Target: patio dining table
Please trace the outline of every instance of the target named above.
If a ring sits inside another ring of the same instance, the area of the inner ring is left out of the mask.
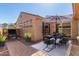
[[[62,43],[62,45],[67,43],[68,39],[67,37],[59,35],[60,36],[56,35],[52,36],[53,35],[46,35],[47,40],[48,42],[47,41],[47,46],[51,44],[53,44],[52,48],[50,50],[54,49],[55,48],[59,45],[59,47]]]
[[[59,39],[55,36],[56,37],[52,37],[52,35],[47,35],[44,37],[48,38],[49,43],[50,41],[53,42],[48,44],[53,44],[56,49],[56,47],[57,45],[61,39]]]

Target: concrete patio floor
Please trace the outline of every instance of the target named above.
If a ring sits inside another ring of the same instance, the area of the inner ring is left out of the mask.
[[[20,41],[16,40],[10,40],[12,41],[7,41],[4,47],[0,48],[0,56],[48,56],[48,54],[46,52],[42,51],[39,50],[34,48],[27,44],[27,45]],[[27,42],[26,41],[26,43],[27,43]]]
[[[42,49],[44,49],[46,45],[42,42],[39,42],[39,43],[32,45],[32,47],[37,49],[43,51],[45,51],[46,53],[48,53],[49,56],[65,56],[65,54],[67,50],[67,46],[65,46],[57,47],[49,52],[47,52],[45,50]]]
[[[6,43],[10,56],[29,56],[38,51],[38,50],[32,47],[27,46],[20,42],[21,41],[16,40],[14,41],[10,41],[6,42]]]
[[[9,52],[6,46],[6,44],[4,47],[0,47],[0,56],[9,56]]]

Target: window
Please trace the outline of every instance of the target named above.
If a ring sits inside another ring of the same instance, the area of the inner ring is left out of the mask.
[[[29,20],[28,23],[28,25],[32,25],[32,20]]]
[[[32,27],[32,19],[28,20],[27,19],[25,26],[28,27]]]

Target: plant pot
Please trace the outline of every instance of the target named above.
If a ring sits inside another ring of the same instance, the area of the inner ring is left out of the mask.
[[[5,42],[0,42],[0,47],[4,47],[5,46]]]

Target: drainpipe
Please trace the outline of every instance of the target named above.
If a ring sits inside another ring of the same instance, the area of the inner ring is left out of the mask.
[[[58,16],[56,16],[56,33],[58,33],[58,25],[57,24]]]

